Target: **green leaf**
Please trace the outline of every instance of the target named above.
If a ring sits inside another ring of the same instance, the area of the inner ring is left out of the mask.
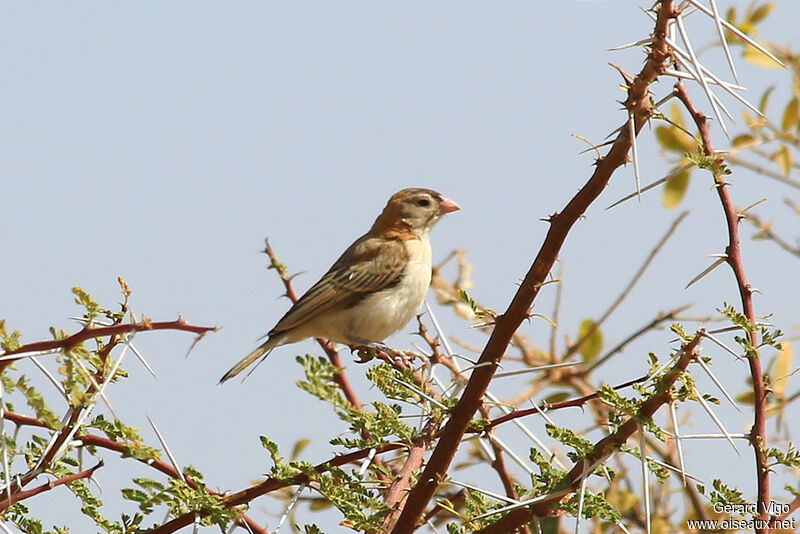
[[[775,395],[779,398],[784,398],[785,392],[789,377],[792,373],[792,367],[793,351],[790,343],[786,342],[782,344],[782,348],[775,358],[773,367],[771,371],[772,385],[772,389]]]
[[[756,25],[764,19],[775,9],[776,5],[773,3],[765,3],[752,11],[747,18],[751,24]]]
[[[784,111],[781,124],[783,130],[787,131],[800,121],[800,103],[796,95],[790,101]]]
[[[581,344],[579,351],[583,356],[586,362],[592,362],[598,355],[603,347],[603,337],[602,333],[594,320],[590,319],[586,319],[579,325],[578,340],[584,340]]]
[[[772,159],[775,160],[780,170],[785,176],[789,176],[793,163],[793,157],[787,145],[781,144],[772,156]]]
[[[292,452],[291,459],[293,460],[297,459],[304,449],[310,444],[311,440],[306,438],[304,438],[297,441],[294,446]]]
[[[758,108],[762,113],[766,113],[766,108],[768,104],[769,98],[775,88],[774,84],[768,88],[764,93],[761,98]]]
[[[683,132],[674,126],[670,126],[658,125],[655,130],[656,137],[663,149],[678,153],[683,154],[691,150],[692,144],[690,138]]]
[[[775,69],[782,68],[781,65],[755,47],[749,44],[747,44],[745,49],[742,54],[742,56],[745,60],[754,65],[765,68],[770,68]],[[763,48],[768,49],[763,43],[759,43]]]
[[[743,147],[747,145],[753,144],[756,138],[749,134],[742,134],[733,138],[732,143],[731,142],[733,148],[738,148]]]
[[[691,172],[687,170],[676,174],[669,179],[665,184],[662,196],[662,204],[668,209],[675,209],[681,202],[684,197],[688,187]]]

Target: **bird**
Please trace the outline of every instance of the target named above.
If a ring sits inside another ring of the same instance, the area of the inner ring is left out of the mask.
[[[220,384],[236,376],[258,360],[266,358],[275,347],[300,341],[310,337],[324,338],[342,344],[377,346],[385,339],[407,325],[417,313],[429,288],[432,274],[430,231],[442,216],[460,209],[458,204],[434,190],[423,188],[405,188],[392,196],[367,233],[352,243],[321,278],[299,298],[268,333],[264,342],[235,365],[220,380]]]

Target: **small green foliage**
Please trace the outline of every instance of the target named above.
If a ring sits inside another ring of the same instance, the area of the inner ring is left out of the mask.
[[[311,525],[305,525],[303,528],[303,532],[306,534],[324,534],[322,530],[314,524],[309,524]]]
[[[497,315],[496,311],[489,308],[482,307],[463,289],[457,289],[458,293],[461,299],[471,310],[476,318],[484,318],[488,317],[492,319],[495,319]]]
[[[563,427],[558,427],[550,423],[546,423],[546,431],[549,436],[566,445],[576,450],[566,454],[573,462],[579,462],[588,454],[593,450],[593,445],[591,441],[579,436],[573,430]]]
[[[630,416],[635,415],[638,411],[641,403],[627,398],[623,396],[611,386],[604,384],[597,392],[600,399],[619,410],[625,414]]]
[[[582,513],[582,517],[587,519],[596,518],[600,518],[615,524],[619,524],[621,517],[620,512],[614,508],[603,495],[585,491]],[[576,492],[568,499],[559,503],[558,509],[565,511],[574,516],[577,516],[580,497],[580,493]]]
[[[472,517],[476,517],[486,513],[493,509],[500,508],[501,504],[488,498],[485,494],[471,489],[467,489],[465,494],[464,507],[464,511],[463,515],[467,520]],[[469,532],[474,531],[490,523],[498,518],[496,515],[487,517],[477,521],[468,521],[465,525]]]
[[[86,313],[84,314],[84,318],[90,321],[102,315],[105,309],[100,307],[100,305],[92,298],[90,294],[79,286],[72,287],[72,292],[75,296],[75,302],[86,309]]]
[[[688,334],[680,323],[674,323],[670,325],[670,330],[674,333],[684,342],[689,342],[694,339],[696,334]]]
[[[578,340],[583,340],[579,348],[580,355],[583,355],[585,361],[590,363],[596,359],[603,347],[603,335],[597,323],[592,319],[586,319],[579,325],[578,336]]]
[[[109,421],[102,414],[95,417],[87,426],[90,428],[95,428],[102,431],[110,440],[124,443],[125,451],[122,457],[131,457],[143,461],[160,459],[161,455],[159,450],[146,444],[139,433],[137,428],[128,426],[119,420]]]
[[[275,258],[271,258],[270,263],[267,268],[270,269],[275,269],[279,274],[282,278],[287,276],[288,272],[288,266],[280,262]]]
[[[3,513],[4,519],[16,525],[23,532],[30,534],[44,534],[42,522],[29,516],[29,508],[20,502],[17,502],[6,509]]]
[[[744,502],[741,492],[737,489],[728,487],[719,479],[713,479],[712,484],[713,490],[711,491],[710,498],[712,504],[718,503],[727,504],[740,504]]]
[[[299,470],[291,465],[286,463],[279,451],[277,443],[266,436],[262,435],[260,439],[262,445],[268,452],[273,463],[270,473],[272,477],[285,482],[291,481],[294,476],[298,474]]]
[[[146,514],[151,514],[156,507],[166,506],[172,515],[177,516],[192,512],[202,512],[202,517],[200,521],[202,525],[218,525],[223,530],[230,521],[237,519],[241,513],[236,509],[230,509],[225,506],[221,498],[208,492],[202,483],[202,479],[197,472],[193,471],[197,475],[193,478],[198,487],[192,487],[187,483],[177,479],[170,479],[165,483],[147,478],[134,478],[133,481],[139,488],[126,488],[122,490],[123,498],[138,503],[140,510]]]
[[[307,381],[297,381],[298,387],[323,401],[333,405],[340,417],[344,419],[346,414],[354,409],[341,393],[334,377],[338,371],[325,357],[318,357],[308,354],[304,356],[298,356],[297,360],[304,368]]]
[[[359,477],[352,475],[337,467],[332,467],[328,473],[317,476],[318,491],[343,513],[346,519],[342,525],[358,531],[379,531],[384,516],[389,511],[389,507],[382,502],[380,493],[366,485]]]
[[[649,471],[656,475],[657,478],[660,483],[664,483],[668,480],[670,473],[668,469],[650,459],[647,459],[647,466]],[[626,445],[622,445],[619,451],[627,453],[635,457],[641,462],[641,454],[639,448],[633,448]]]
[[[798,451],[792,443],[788,443],[786,451],[776,448],[770,448],[765,451],[768,458],[775,460],[771,463],[770,467],[778,465],[782,465],[796,469],[800,468],[800,451]]]
[[[402,401],[415,405],[420,405],[426,401],[422,396],[417,393],[416,379],[412,371],[401,372],[385,362],[372,367],[367,372],[367,378],[380,389],[381,392],[388,398]]]
[[[20,340],[21,334],[17,329],[10,333],[9,334],[6,328],[6,319],[0,319],[0,347],[3,351],[8,352],[18,349],[21,345]]]
[[[539,476],[531,476],[532,486],[531,490],[532,495],[545,494],[559,487],[566,474],[566,472],[553,466],[552,459],[545,458],[543,454],[537,449],[531,447],[530,452],[530,460],[537,465],[540,471]]]
[[[27,404],[34,412],[36,417],[46,422],[52,428],[57,429],[61,428],[61,420],[49,407],[44,397],[32,386],[31,386],[27,377],[22,374],[14,385],[14,388],[19,391],[24,395]]]
[[[132,292],[124,279],[118,276],[118,280],[124,299],[122,308],[119,312],[114,312],[107,308],[101,306],[93,299],[89,293],[82,288],[77,286],[72,288],[72,292],[75,296],[75,302],[85,308],[84,318],[88,321],[88,327],[94,326],[94,319],[102,316],[110,320],[115,324],[120,322],[124,317],[126,313],[128,298]]]
[[[729,319],[732,323],[748,333],[756,332],[757,328],[744,314],[740,312],[732,305],[724,301],[723,308],[718,310],[722,315]]]

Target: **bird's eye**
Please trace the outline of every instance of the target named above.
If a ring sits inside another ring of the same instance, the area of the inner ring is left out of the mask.
[[[417,205],[421,207],[429,207],[430,205],[430,200],[429,200],[425,198],[420,198],[422,199],[417,200]]]

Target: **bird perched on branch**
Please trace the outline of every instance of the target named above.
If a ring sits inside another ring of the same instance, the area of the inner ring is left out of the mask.
[[[296,342],[309,337],[319,337],[350,345],[375,345],[405,326],[418,312],[429,286],[432,273],[430,231],[441,216],[460,209],[457,203],[430,189],[408,188],[393,195],[368,232],[353,243],[332,266],[328,272],[299,299],[268,333],[266,341],[240,361],[221,378],[220,384],[237,375],[260,358],[265,358],[275,346]]]

